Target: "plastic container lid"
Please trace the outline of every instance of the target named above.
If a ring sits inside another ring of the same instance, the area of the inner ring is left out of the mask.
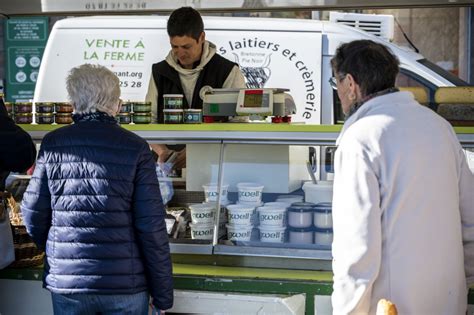
[[[332,212],[332,203],[330,202],[321,202],[323,203],[319,203],[314,207],[313,208],[315,212],[322,213]]]
[[[191,113],[193,112],[198,113],[202,112],[202,109],[184,109],[184,112],[191,112]]]
[[[184,97],[183,94],[163,94],[163,97],[178,97],[182,98]]]
[[[311,202],[296,202],[291,204],[291,207],[308,207],[306,206],[312,207],[316,206],[316,204]]]
[[[237,185],[236,185],[238,189],[263,189],[264,187],[265,186],[258,183],[246,182],[239,182],[241,183],[237,183]]]
[[[314,232],[325,233],[333,233],[333,229],[331,228],[314,228]]]
[[[293,232],[298,232],[302,233],[309,232],[313,232],[314,230],[314,228],[310,226],[310,227],[303,228],[293,227],[288,227],[288,231]]]
[[[300,213],[303,212],[312,212],[314,211],[314,207],[309,206],[295,207],[292,206],[288,208],[288,212]]]
[[[172,113],[177,112],[182,113],[184,112],[183,109],[163,109],[163,112],[166,113]]]

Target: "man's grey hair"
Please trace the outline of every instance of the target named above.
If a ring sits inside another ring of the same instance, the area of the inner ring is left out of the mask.
[[[84,64],[70,70],[69,74],[66,80],[66,86],[69,98],[74,108],[76,113],[80,114],[91,113],[99,111],[115,116],[117,110],[117,106],[120,100],[120,82],[117,76],[111,71],[105,67],[100,65]]]

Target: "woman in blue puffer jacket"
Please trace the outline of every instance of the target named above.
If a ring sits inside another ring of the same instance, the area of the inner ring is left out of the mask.
[[[75,111],[73,124],[48,133],[43,139],[35,170],[23,199],[21,207],[26,227],[39,248],[45,249],[46,253],[44,276],[44,287],[51,291],[55,314],[147,314],[149,292],[153,300],[153,305],[160,310],[171,308],[173,300],[172,267],[164,218],[165,212],[161,197],[153,159],[148,144],[138,136],[120,127],[114,117],[121,108],[119,80],[112,72],[104,67],[87,64],[71,69],[66,83],[69,96]]]

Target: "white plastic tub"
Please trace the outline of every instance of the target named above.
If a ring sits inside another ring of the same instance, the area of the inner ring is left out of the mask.
[[[331,246],[333,241],[333,230],[331,229],[323,229],[315,228],[314,233],[314,243],[318,245],[322,245]]]
[[[254,183],[242,182],[244,183],[239,183],[237,184],[238,192],[238,200],[244,202],[252,202],[256,203],[261,202],[262,196],[262,194],[264,186],[260,184]]]
[[[191,214],[191,219],[193,224],[213,224],[214,222],[214,216],[216,211],[215,204],[211,203],[205,203],[203,204],[193,204],[189,205],[190,210]]]
[[[225,202],[221,202],[221,205],[219,215],[219,221],[220,223],[225,222],[227,222],[227,210],[226,206],[230,203],[227,201]],[[217,206],[217,202],[203,202],[202,204],[214,208],[215,210]]]
[[[298,202],[291,205],[288,209],[288,216],[287,214],[288,221],[288,225],[292,227],[299,228],[307,228],[313,226],[313,216],[314,208],[315,204],[309,203]]]
[[[298,244],[313,244],[313,236],[314,232],[312,227],[306,228],[294,228],[290,227],[289,229],[288,227],[288,233],[289,243]]]
[[[217,184],[211,183],[209,184],[203,185],[205,196],[205,202],[215,202],[217,201],[218,193]],[[228,189],[229,185],[222,185],[221,188],[221,195],[220,199],[221,203],[223,202],[227,202]]]
[[[190,223],[191,233],[191,238],[193,239],[212,240],[213,236],[214,229],[214,225],[212,224],[194,224]]]
[[[255,208],[256,207],[249,205],[235,204],[233,205],[228,205],[227,208],[227,214],[228,222],[229,224],[238,225],[251,225],[252,223],[252,218]]]
[[[305,182],[302,188],[305,193],[305,201],[315,203],[315,204],[323,202],[332,202],[333,188],[333,181],[319,181],[316,185],[311,182]]]
[[[283,243],[285,240],[285,233],[286,227],[270,226],[266,226],[260,225],[259,228],[260,241],[263,242],[279,243]]]
[[[282,207],[268,206],[264,206],[262,207],[258,207],[257,210],[260,226],[273,226],[280,227],[285,226],[286,222],[286,208]]]
[[[250,241],[253,227],[252,225],[238,225],[226,224],[227,232],[227,236],[228,240],[235,241]]]
[[[328,202],[318,203],[314,208],[314,226],[317,228],[329,228],[329,229],[333,227],[332,212],[332,203]]]

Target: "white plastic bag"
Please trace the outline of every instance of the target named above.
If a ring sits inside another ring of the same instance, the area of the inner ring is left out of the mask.
[[[170,201],[173,196],[174,193],[173,188],[173,184],[172,180],[168,176],[169,173],[172,167],[172,164],[168,163],[157,163],[156,167],[156,171],[159,183],[160,190],[163,202],[164,206],[165,205]]]

